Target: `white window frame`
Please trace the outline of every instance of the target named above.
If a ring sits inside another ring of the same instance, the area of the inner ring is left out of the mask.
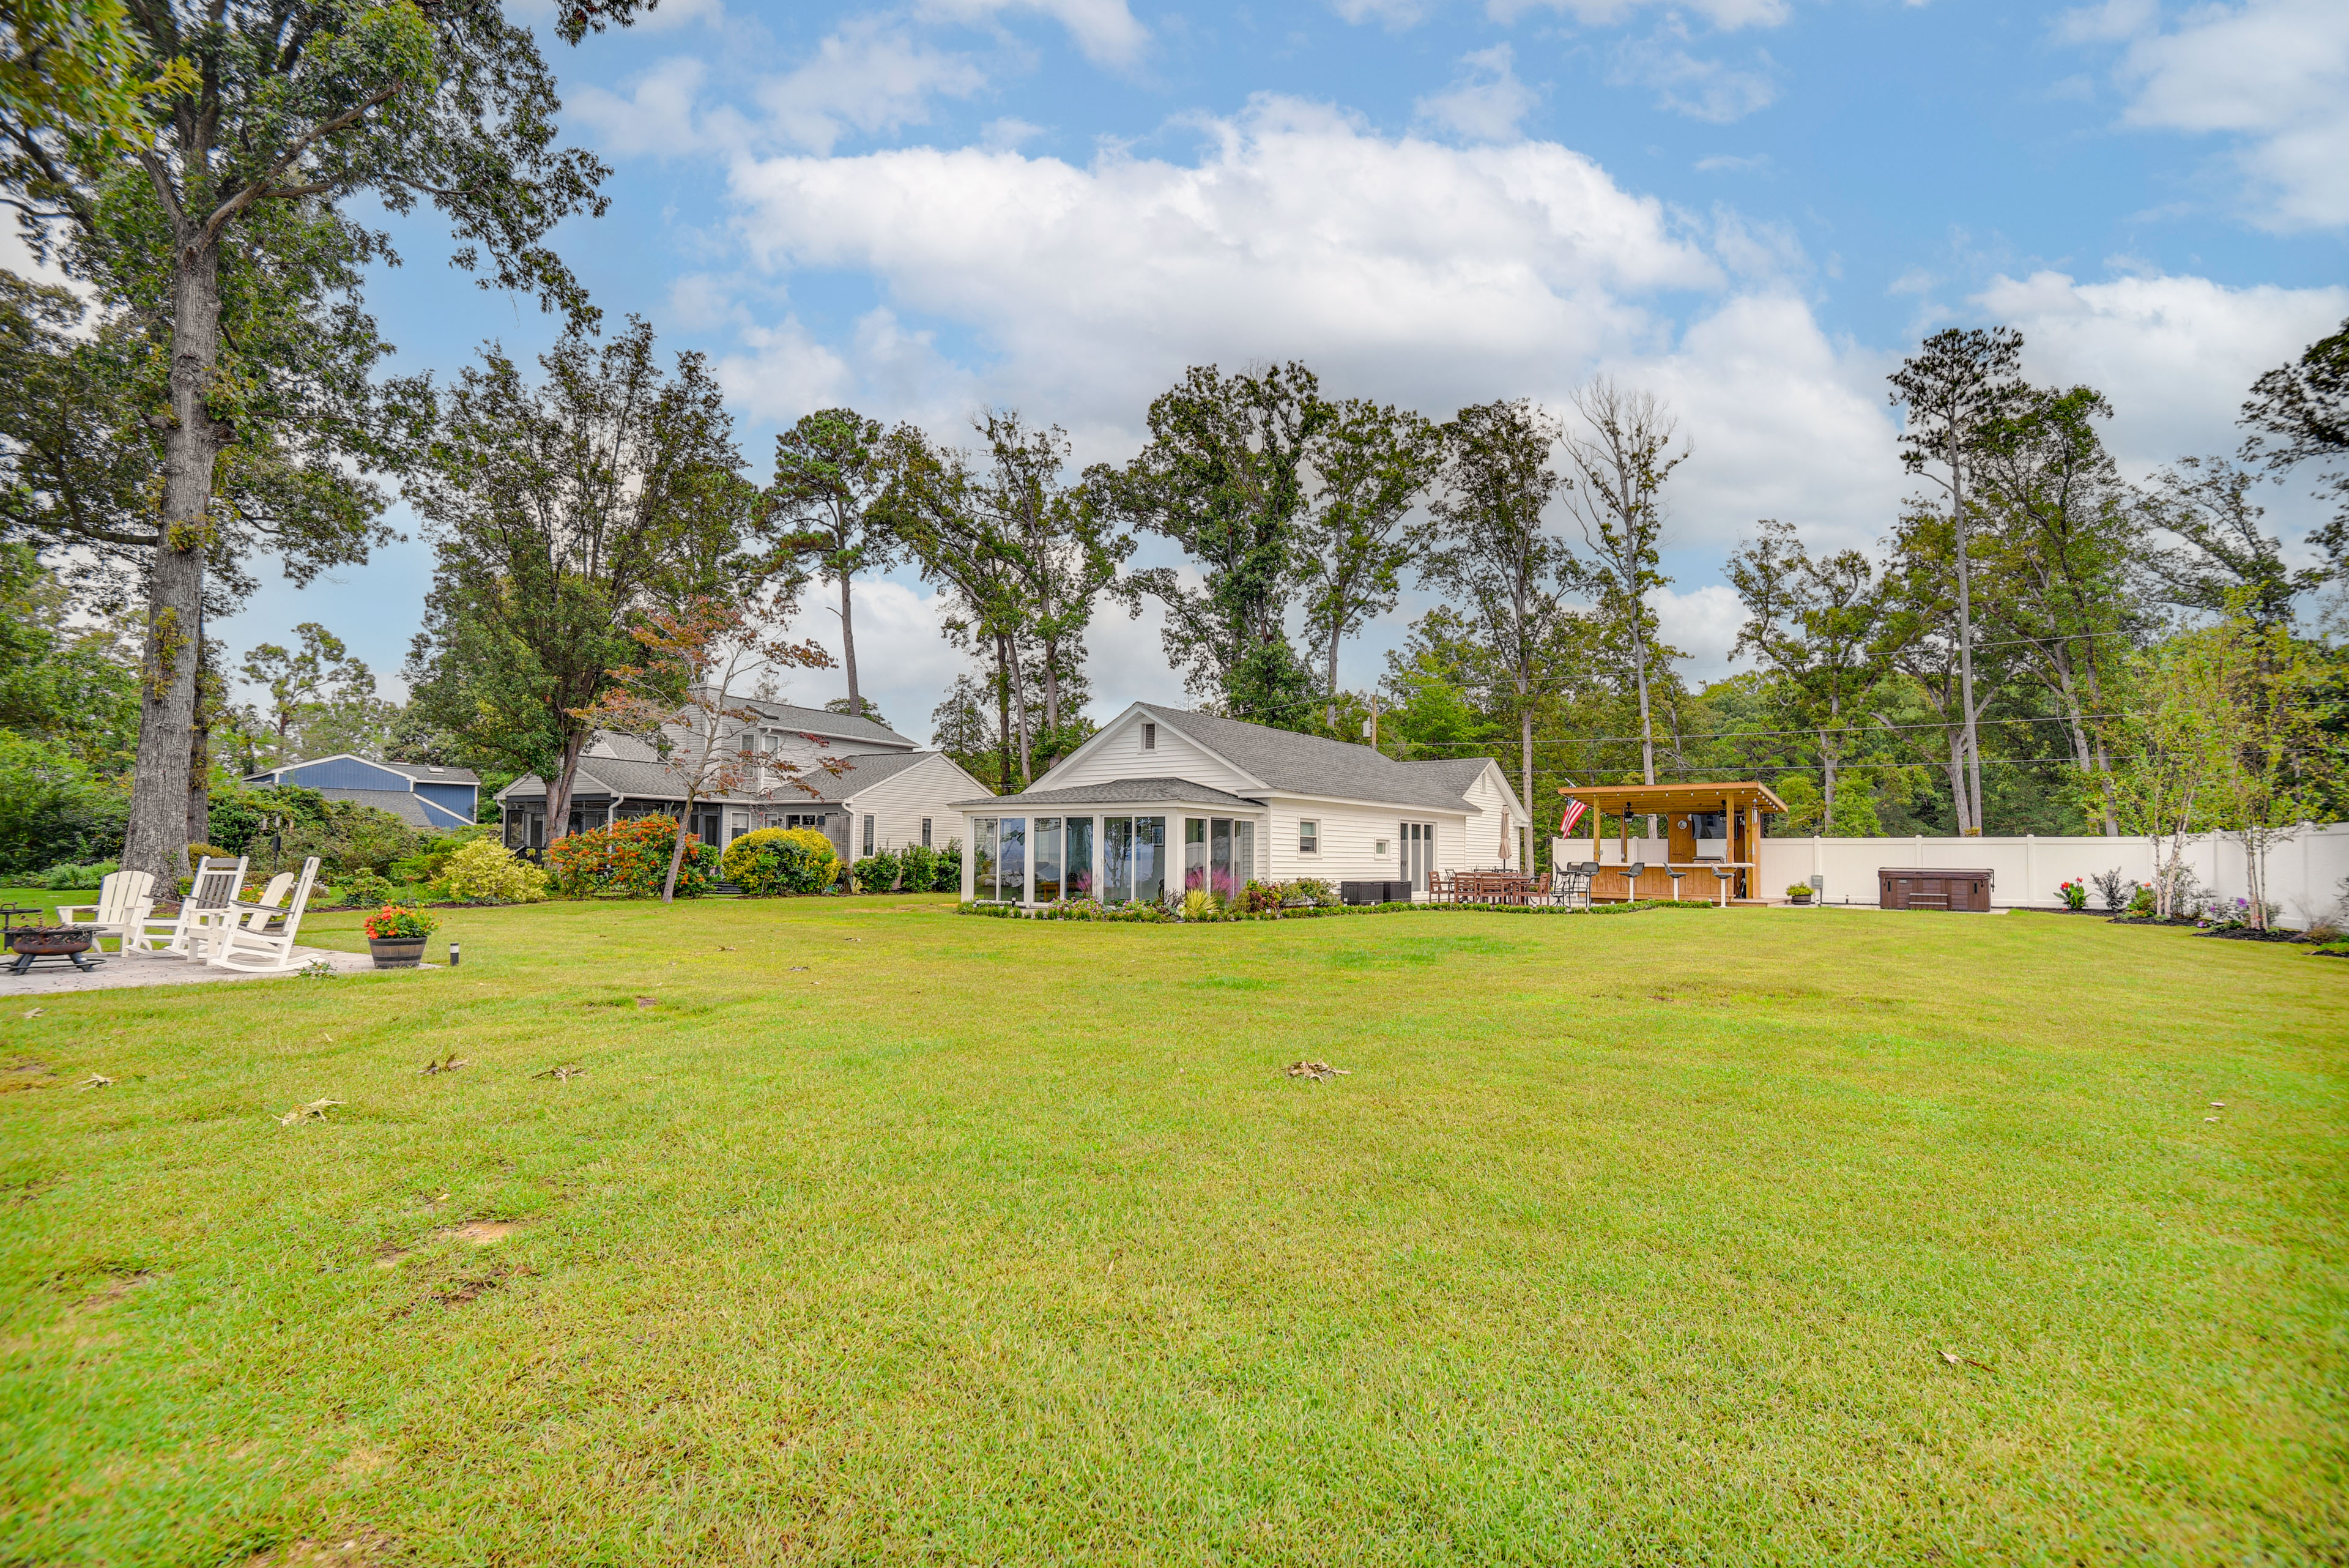
[[[1319,835],[1318,819],[1299,819],[1299,854],[1318,856]]]
[[[1142,726],[1142,733],[1141,749],[1147,751],[1156,750],[1157,728],[1155,722],[1144,722]]]

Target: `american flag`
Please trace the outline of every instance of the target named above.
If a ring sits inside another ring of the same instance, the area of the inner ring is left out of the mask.
[[[1560,836],[1570,836],[1576,825],[1588,809],[1587,803],[1578,799],[1570,799],[1567,805],[1560,826]]]

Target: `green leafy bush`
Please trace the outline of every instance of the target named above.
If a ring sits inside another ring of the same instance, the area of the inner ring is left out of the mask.
[[[338,886],[339,901],[347,905],[361,906],[381,903],[392,897],[395,886],[378,872],[363,867],[347,875]]]
[[[547,898],[547,873],[510,852],[492,838],[476,837],[459,845],[442,858],[435,888],[447,898],[467,901],[533,902]]]
[[[328,877],[339,877],[364,867],[381,874],[417,852],[424,839],[404,821],[392,814],[354,802],[326,799],[317,791],[291,784],[248,790],[240,787],[222,791],[212,799],[209,836],[228,854],[247,856],[250,869],[266,874],[299,869],[306,857],[316,856]]]
[[[66,863],[51,867],[27,884],[49,890],[66,891],[99,888],[105,877],[119,871],[118,862],[101,861],[84,866]]]
[[[770,828],[753,830],[733,840],[726,848],[722,861],[724,878],[750,896],[808,895],[822,892],[838,883],[841,867],[830,839],[819,830],[805,827],[786,829]]]
[[[930,890],[959,893],[964,871],[962,850],[958,838],[950,838],[945,846],[936,852],[929,885]]]
[[[901,857],[893,852],[883,850],[856,861],[853,868],[855,885],[858,890],[868,893],[888,892],[895,889],[901,869]]]
[[[925,892],[936,889],[936,877],[939,857],[936,851],[926,846],[915,845],[906,847],[899,853],[901,889],[907,892]]]
[[[129,806],[127,780],[103,780],[65,747],[0,731],[0,872],[16,877],[61,864],[81,865],[119,854]]]

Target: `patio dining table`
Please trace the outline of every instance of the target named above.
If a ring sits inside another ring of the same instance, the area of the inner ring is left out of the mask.
[[[1464,871],[1454,874],[1453,889],[1455,901],[1479,903],[1524,904],[1530,900],[1536,889],[1536,878],[1528,873],[1506,871]]]

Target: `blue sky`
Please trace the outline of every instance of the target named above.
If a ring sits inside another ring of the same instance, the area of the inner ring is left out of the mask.
[[[1653,389],[1674,407],[1697,454],[1676,478],[1665,623],[1698,680],[1722,671],[1737,619],[1719,564],[1757,516],[1793,520],[1823,544],[1874,542],[1904,493],[1882,377],[1921,334],[1949,324],[2019,326],[2033,378],[2099,385],[2117,408],[2110,441],[2130,472],[2236,445],[2232,417],[2251,379],[2349,316],[2349,6],[2333,0],[2256,0],[2189,7],[2123,0],[2071,10],[1986,3],[1334,0],[1157,8],[1146,0],[948,0],[836,9],[667,0],[649,25],[553,51],[564,80],[568,132],[615,166],[608,215],[567,225],[561,242],[608,315],[649,317],[667,346],[710,354],[730,389],[755,476],[765,477],[774,431],[808,409],[841,402],[958,440],[990,401],[1069,428],[1082,461],[1130,455],[1149,399],[1193,362],[1302,358],[1334,392],[1408,403],[1438,417],[1468,401],[1524,394],[1555,403],[1595,373]],[[406,369],[460,367],[485,337],[535,350],[554,330],[528,304],[479,293],[444,265],[446,238],[419,223],[398,229],[408,265],[376,280],[371,300]],[[341,631],[383,672],[398,669],[429,574],[415,540],[305,592],[272,583],[224,632],[236,651],[314,618]],[[919,582],[904,575],[864,591],[858,648],[869,695],[917,737],[959,663]],[[1182,698],[1145,620],[1112,617],[1092,639],[1099,706]],[[1371,680],[1416,600],[1354,649],[1347,678]],[[2271,491],[2272,519],[2296,540],[2312,514],[2292,491]],[[805,676],[803,700],[837,694],[837,680]]]

